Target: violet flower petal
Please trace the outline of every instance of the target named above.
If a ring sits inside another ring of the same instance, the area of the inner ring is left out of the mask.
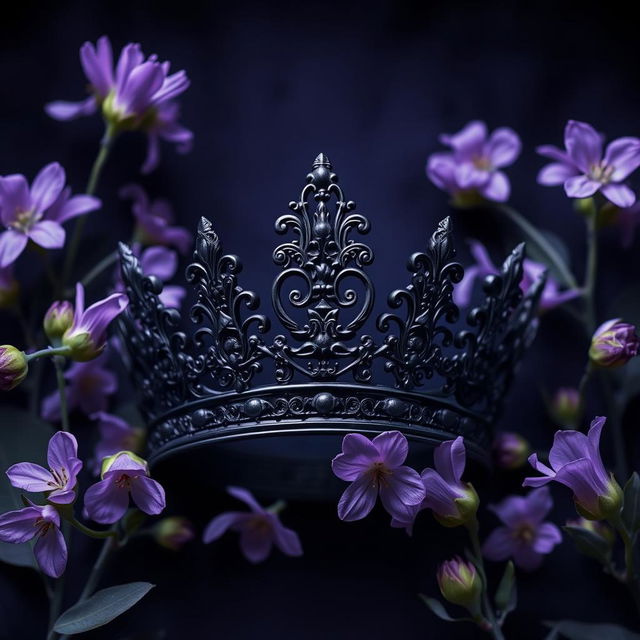
[[[569,120],[565,128],[565,145],[571,159],[580,170],[584,173],[589,173],[593,165],[599,164],[602,157],[602,137],[592,126],[586,123],[572,120]],[[577,197],[588,197],[586,196],[574,196]]]
[[[496,171],[491,173],[489,180],[481,190],[482,195],[489,200],[500,202],[508,200],[510,193],[510,183],[506,175],[500,171]]]
[[[573,198],[585,198],[590,197],[598,191],[602,185],[601,183],[594,180],[585,175],[580,175],[569,178],[564,184],[566,195]]]
[[[42,213],[54,203],[64,188],[66,179],[65,171],[59,163],[54,162],[47,165],[41,169],[33,181],[30,192],[33,209],[37,212]]]
[[[352,521],[359,520],[367,516],[371,511],[375,504],[378,492],[376,487],[372,480],[370,474],[366,473],[361,476],[352,482],[343,493],[338,504],[338,515],[341,520],[346,521]]]
[[[203,542],[207,544],[219,538],[230,528],[236,525],[240,525],[244,523],[253,516],[244,512],[228,512],[219,515],[212,519],[205,528],[203,534]]]
[[[605,166],[615,168],[610,178],[613,182],[619,182],[625,179],[640,166],[640,139],[632,137],[623,137],[613,141],[607,146],[603,162]]]
[[[28,237],[24,234],[12,229],[9,229],[0,234],[0,268],[5,268],[12,264],[20,255],[24,250],[28,242]]]
[[[0,213],[2,221],[5,226],[10,226],[16,219],[18,212],[31,210],[32,206],[29,188],[26,178],[18,173],[0,178]]]
[[[94,95],[84,100],[75,102],[71,101],[53,101],[45,105],[45,111],[49,117],[59,121],[68,121],[93,114],[98,110],[98,105]]]
[[[543,555],[537,552],[531,545],[519,544],[514,546],[513,554],[514,564],[525,571],[533,571],[541,565],[543,559]]]
[[[481,271],[477,264],[466,269],[462,280],[454,287],[453,294],[453,302],[459,307],[465,307],[469,305],[471,301],[475,279],[481,275]]]
[[[509,166],[515,161],[520,154],[522,146],[520,139],[515,131],[507,127],[502,127],[493,131],[488,140],[486,146],[486,151],[493,167],[498,168]]]
[[[95,50],[92,43],[88,42],[84,43],[80,50],[80,58],[81,64],[86,75],[94,89],[99,93],[102,98],[106,97],[114,84],[113,69],[113,56],[110,41],[106,36],[102,36],[98,41]]]
[[[84,504],[90,519],[102,524],[111,524],[117,522],[125,513],[129,504],[129,492],[125,489],[118,488],[112,478],[107,478],[96,483],[87,489],[84,496]]]
[[[615,205],[621,208],[627,208],[633,206],[636,200],[635,193],[627,186],[623,184],[607,184],[601,187],[601,191],[606,198]]]
[[[547,186],[552,186],[563,185],[569,178],[574,177],[577,173],[576,169],[571,165],[560,163],[550,163],[540,170],[537,176],[537,182],[542,185]]]
[[[38,533],[38,529],[34,526],[37,519],[41,517],[42,507],[27,507],[22,509],[4,513],[0,515],[0,541],[15,544],[27,542],[35,537]]]
[[[426,469],[422,475],[423,482],[426,492],[426,496],[424,500],[424,506],[431,509],[440,516],[453,516],[457,515],[457,509],[453,501],[457,498],[461,497],[437,472],[432,469]]]
[[[234,486],[227,487],[227,491],[230,495],[246,504],[250,508],[253,513],[261,514],[265,513],[265,509],[257,502],[251,492],[243,488]]]
[[[296,532],[282,525],[277,517],[274,516],[272,520],[273,532],[273,539],[276,545],[281,551],[287,555],[295,557],[303,555],[303,551],[299,536]]]
[[[381,459],[389,468],[394,469],[401,466],[406,459],[409,449],[406,437],[401,433],[397,431],[387,431],[378,435],[373,439],[372,443],[379,453]]]
[[[30,239],[35,243],[46,249],[58,249],[63,247],[65,241],[66,233],[64,229],[59,223],[52,220],[41,220],[31,227],[27,234]]]
[[[15,464],[7,469],[6,473],[12,486],[30,492],[43,492],[52,490],[52,482],[55,486],[55,480],[50,471],[37,464],[25,462]]]
[[[449,440],[436,447],[434,451],[434,465],[436,470],[444,480],[446,482],[452,485],[458,485],[465,467],[466,461],[466,456],[463,437],[459,436],[454,440]]]
[[[162,486],[156,481],[149,477],[141,475],[131,479],[131,486],[130,490],[132,499],[138,508],[149,515],[156,515],[162,512],[166,505],[165,492]]]
[[[63,534],[57,527],[51,527],[44,535],[40,536],[34,546],[34,554],[39,565],[43,573],[53,578],[57,578],[61,576],[65,569],[67,561],[67,549]]]
[[[513,554],[514,548],[514,540],[511,529],[507,527],[498,527],[491,532],[485,541],[482,547],[482,553],[488,559],[494,561],[501,561],[505,560]]]
[[[77,459],[77,441],[74,435],[67,432],[57,431],[51,438],[48,445],[47,461],[50,468],[56,471],[64,468],[69,470],[69,463]]]
[[[532,547],[535,552],[542,554],[547,554],[551,552],[555,546],[562,541],[562,535],[558,527],[554,524],[550,522],[543,522],[537,527],[535,537],[532,544]]]
[[[248,560],[253,563],[258,563],[264,561],[268,556],[271,550],[273,542],[272,532],[266,534],[259,528],[247,528],[242,530],[240,537],[240,546],[243,553]]]

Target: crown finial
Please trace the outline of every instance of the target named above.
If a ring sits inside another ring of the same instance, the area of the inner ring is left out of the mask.
[[[331,163],[328,157],[324,153],[320,153],[316,158],[311,168],[315,169],[319,167],[325,167],[329,169],[333,169]]]

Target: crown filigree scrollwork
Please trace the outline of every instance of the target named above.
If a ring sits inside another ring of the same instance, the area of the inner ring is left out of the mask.
[[[290,345],[285,335],[277,336],[270,351],[277,362],[276,376],[279,382],[288,382],[297,371],[312,379],[333,380],[351,369],[357,381],[368,381],[371,376],[370,364],[375,347],[371,336],[362,336],[359,344],[350,346],[345,342],[354,338],[371,313],[374,302],[374,287],[363,268],[373,262],[373,253],[368,246],[349,237],[354,229],[365,235],[371,226],[364,216],[353,212],[356,203],[346,201],[327,157],[321,153],[316,159],[298,201],[289,203],[292,212],[277,219],[275,227],[279,235],[293,231],[296,238],[277,247],[273,254],[274,262],[284,270],[273,281],[272,300],[275,313],[292,338],[301,343],[298,347]],[[283,300],[285,296],[291,309],[287,309]]]
[[[165,308],[159,297],[163,285],[155,276],[144,276],[138,259],[128,247],[121,243],[119,247],[122,277],[130,303],[125,313],[120,316],[119,323],[120,333],[131,357],[131,369],[134,382],[139,394],[141,408],[147,417],[154,417],[185,401],[187,396],[181,361],[186,340],[185,335],[177,329],[180,323],[180,313],[175,309]]]
[[[259,298],[254,292],[242,289],[238,282],[238,275],[243,268],[237,256],[223,253],[221,243],[210,222],[202,217],[198,229],[193,261],[186,270],[186,280],[195,287],[196,301],[191,308],[190,316],[193,322],[201,326],[194,333],[193,340],[195,348],[200,351],[195,357],[185,357],[185,367],[189,380],[198,380],[189,387],[195,396],[207,395],[221,389],[232,388],[239,392],[248,388],[253,377],[262,367],[260,360],[264,357],[261,338],[249,333],[254,324],[260,334],[269,330],[269,322],[265,315],[253,314],[243,318],[243,309],[254,311],[259,305]]]
[[[436,373],[442,373],[446,365],[443,348],[451,346],[454,338],[453,330],[442,322],[453,323],[458,319],[459,311],[452,298],[454,284],[460,282],[464,273],[461,265],[454,261],[455,253],[451,237],[451,219],[445,218],[430,239],[427,252],[412,254],[407,267],[411,274],[411,282],[405,289],[395,290],[389,295],[388,304],[393,309],[404,308],[405,313],[403,317],[395,313],[383,313],[377,320],[378,330],[387,333],[394,323],[400,332],[386,337],[385,370],[393,373],[397,387],[409,389],[422,385],[425,379],[430,379]]]

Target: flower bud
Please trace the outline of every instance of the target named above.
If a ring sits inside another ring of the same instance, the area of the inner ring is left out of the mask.
[[[43,323],[44,331],[52,345],[58,346],[64,333],[72,326],[74,313],[73,305],[67,301],[55,301],[49,308],[44,317]]]
[[[108,472],[116,461],[123,456],[128,458],[134,465],[138,465],[144,467],[148,474],[148,466],[147,461],[130,451],[121,451],[103,459],[101,467],[101,479],[104,479],[105,474]]]
[[[592,363],[597,366],[608,368],[618,367],[625,364],[633,357],[637,355],[640,348],[640,339],[636,334],[635,326],[621,321],[621,319],[614,319],[608,321],[599,327],[593,335],[589,352],[589,356]]]
[[[595,521],[581,517],[574,520],[568,520],[566,525],[576,528],[583,529],[600,538],[610,547],[612,547],[616,539],[616,535],[614,530],[602,521]]]
[[[580,398],[578,390],[574,388],[562,387],[557,390],[551,401],[550,410],[551,415],[554,421],[562,425],[573,425],[578,417]]]
[[[606,492],[599,495],[595,506],[582,504],[578,499],[574,497],[576,509],[580,515],[589,520],[603,520],[616,519],[619,515],[623,502],[623,491],[613,476],[610,476]]]
[[[183,517],[167,517],[159,521],[153,529],[154,537],[158,544],[168,549],[175,551],[180,550],[183,545],[191,540],[196,536],[192,525],[190,521]]]
[[[454,499],[453,502],[458,512],[454,515],[443,515],[439,514],[433,510],[433,517],[442,525],[446,527],[455,527],[469,524],[476,518],[476,514],[479,506],[479,497],[473,486],[469,483],[465,483],[462,496]]]
[[[530,452],[530,447],[529,442],[517,433],[505,432],[497,435],[493,445],[493,454],[495,463],[498,467],[511,470],[521,467],[526,462]]]
[[[479,610],[482,584],[475,567],[470,563],[463,561],[459,556],[445,562],[438,568],[437,577],[440,590],[443,596],[447,601],[465,608],[475,615]]]
[[[24,353],[18,349],[10,345],[2,345],[0,348],[0,390],[7,391],[12,389],[19,385],[24,379],[28,372],[28,368],[27,359]]]
[[[92,338],[91,333],[87,331],[77,332],[72,332],[69,330],[62,336],[62,345],[70,348],[69,357],[79,362],[85,362],[94,359],[100,355],[104,349],[105,344],[96,344]]]

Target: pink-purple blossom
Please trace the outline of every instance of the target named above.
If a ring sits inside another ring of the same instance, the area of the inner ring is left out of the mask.
[[[164,282],[170,279],[174,276],[178,266],[178,259],[175,252],[165,247],[159,246],[154,246],[142,249],[139,243],[135,243],[131,248],[133,254],[139,257],[141,271],[147,276],[153,276]],[[179,308],[186,294],[186,288],[175,285],[164,285],[159,297],[162,303],[169,308]],[[126,292],[119,265],[115,274],[114,290],[118,292]]]
[[[427,175],[434,184],[454,196],[466,193],[476,193],[488,200],[502,202],[508,199],[510,192],[509,179],[501,169],[513,164],[521,152],[521,143],[518,135],[512,129],[504,127],[496,129],[489,135],[486,124],[481,121],[472,121],[456,134],[442,134],[439,142],[451,148],[451,152],[438,152],[431,155],[427,163]]]
[[[63,534],[60,530],[60,516],[56,508],[50,505],[39,506],[32,504],[28,507],[0,515],[0,541],[14,544],[25,543],[37,537],[33,550],[35,557],[43,573],[53,578],[59,578],[65,570],[67,559],[67,549]]]
[[[342,452],[333,459],[332,468],[335,475],[341,479],[351,483],[343,493],[338,504],[338,515],[341,520],[352,521],[366,517],[374,507],[378,496],[387,512],[395,519],[405,521],[415,505],[419,505],[425,497],[425,490],[420,475],[414,470],[403,464],[408,454],[408,443],[406,437],[398,431],[390,431],[379,434],[372,441],[360,434],[352,433],[345,436],[342,443]]]
[[[67,404],[69,412],[78,409],[88,416],[106,410],[108,405],[108,398],[117,391],[117,376],[106,367],[107,355],[104,354],[95,359],[87,362],[74,362],[65,373],[64,377],[69,383],[66,388]],[[58,421],[60,417],[59,393],[57,390],[44,398],[42,404],[41,413],[43,418],[50,421]]]
[[[502,561],[512,557],[516,566],[526,571],[531,571],[539,567],[545,555],[551,553],[554,547],[561,542],[562,536],[558,526],[544,520],[554,505],[547,486],[532,490],[527,496],[509,496],[499,503],[488,506],[504,525],[493,530],[482,547],[483,554],[490,560]]]
[[[552,481],[557,481],[572,490],[577,508],[580,514],[589,519],[597,520],[614,516],[619,510],[622,498],[622,492],[613,475],[608,474],[604,466],[599,449],[599,443],[602,429],[606,421],[605,417],[596,417],[592,422],[587,436],[575,430],[556,431],[552,448],[549,453],[549,466],[539,462],[537,454],[532,454],[529,459],[530,466],[544,475],[535,477],[529,477],[524,480],[523,486],[540,487]]]
[[[610,142],[603,151],[604,138],[592,126],[584,122],[569,120],[565,128],[564,137],[566,151],[551,145],[544,145],[537,148],[538,153],[554,161],[543,168],[538,175],[538,182],[546,186],[563,185],[567,196],[574,198],[588,198],[599,192],[615,205],[623,208],[632,206],[636,199],[635,193],[623,182],[640,166],[640,139],[633,137],[622,137]]]
[[[78,458],[78,447],[76,439],[73,435],[67,432],[59,431],[52,436],[49,442],[47,456],[48,470],[35,463],[25,462],[12,465],[6,472],[12,486],[28,492],[38,492],[47,493],[47,501],[58,504],[69,504],[75,500],[76,492],[77,476],[83,465],[82,461]]]
[[[64,121],[94,114],[100,106],[105,121],[119,129],[142,129],[148,134],[148,153],[142,169],[145,174],[157,167],[159,159],[159,138],[176,143],[178,152],[187,152],[191,147],[193,133],[178,123],[179,111],[175,99],[189,87],[190,82],[184,70],[170,74],[170,62],[159,62],[156,55],[151,55],[146,60],[139,44],[129,43],[122,50],[115,68],[111,44],[107,36],[102,36],[95,47],[91,42],[85,42],[80,49],[81,64],[90,84],[90,97],[80,102],[56,101],[46,105],[45,110],[52,118]]]
[[[467,608],[475,615],[479,613],[482,590],[482,582],[474,565],[457,556],[451,560],[443,562],[439,567],[437,573],[437,579],[440,590],[444,598],[451,603]]]
[[[109,325],[128,305],[128,299],[126,295],[119,293],[115,293],[93,304],[85,309],[84,300],[84,288],[81,283],[77,283],[76,288],[75,313],[72,326],[64,334],[61,343],[71,349],[70,357],[78,361],[87,361],[95,358],[106,348],[106,332]]]
[[[175,219],[173,209],[168,201],[160,198],[151,201],[143,188],[136,184],[129,184],[120,189],[119,194],[122,199],[132,199],[132,211],[136,220],[135,239],[144,245],[163,245],[176,247],[180,253],[186,254],[191,246],[192,240],[192,235],[185,227],[172,226]]]
[[[462,281],[454,288],[453,297],[455,303],[461,307],[468,306],[471,302],[474,283],[476,279],[496,274],[500,272],[491,259],[485,246],[480,242],[474,240],[470,242],[470,251],[476,263],[466,269]],[[561,289],[559,284],[552,276],[548,275],[540,300],[540,308],[544,311],[549,310],[581,295],[580,291],[576,289]],[[523,262],[523,277],[519,287],[525,292],[536,282],[547,269],[545,265],[526,258]]]
[[[87,489],[84,496],[84,505],[89,518],[101,524],[111,524],[120,520],[128,509],[130,496],[134,503],[140,510],[149,515],[157,515],[165,509],[165,493],[163,487],[156,481],[149,477],[148,465],[143,459],[128,451],[121,451],[103,460],[102,467],[101,480]]]
[[[141,450],[144,439],[144,433],[143,429],[133,427],[120,417],[100,410],[90,416],[93,420],[97,420],[99,439],[95,446],[92,470],[96,476],[100,473],[103,459],[121,451],[130,451],[137,453]]]
[[[632,358],[638,355],[640,348],[640,339],[636,333],[636,327],[629,323],[624,322],[619,318],[609,320],[598,327],[593,335],[589,351],[589,356],[592,363],[600,367],[609,368],[614,368],[624,365]]]
[[[193,525],[188,519],[178,516],[163,518],[153,529],[154,536],[158,544],[163,547],[174,551],[178,551],[187,543],[196,537]]]
[[[46,249],[58,249],[64,246],[65,239],[65,231],[61,224],[70,219],[90,212],[99,208],[102,204],[97,198],[87,195],[78,195],[71,197],[71,189],[65,186],[66,178],[64,169],[56,161],[47,165],[38,173],[30,187],[24,175],[16,174],[0,177],[0,218],[6,229],[0,236],[0,268],[12,264],[24,250],[29,240]]]
[[[220,538],[228,529],[240,533],[240,547],[245,557],[252,563],[258,563],[264,561],[269,555],[274,544],[287,556],[301,556],[303,552],[298,534],[282,524],[278,515],[278,503],[271,508],[266,509],[260,505],[248,490],[238,487],[229,487],[227,490],[230,495],[246,504],[249,508],[250,512],[225,512],[215,517],[206,527],[203,534],[203,543],[209,543]]]
[[[0,345],[0,390],[5,391],[12,390],[24,380],[28,373],[28,365],[25,353],[11,345]]]
[[[524,465],[530,452],[530,446],[528,441],[519,434],[514,432],[502,432],[496,436],[492,448],[493,458],[496,465],[501,468],[510,470],[519,468]]]

